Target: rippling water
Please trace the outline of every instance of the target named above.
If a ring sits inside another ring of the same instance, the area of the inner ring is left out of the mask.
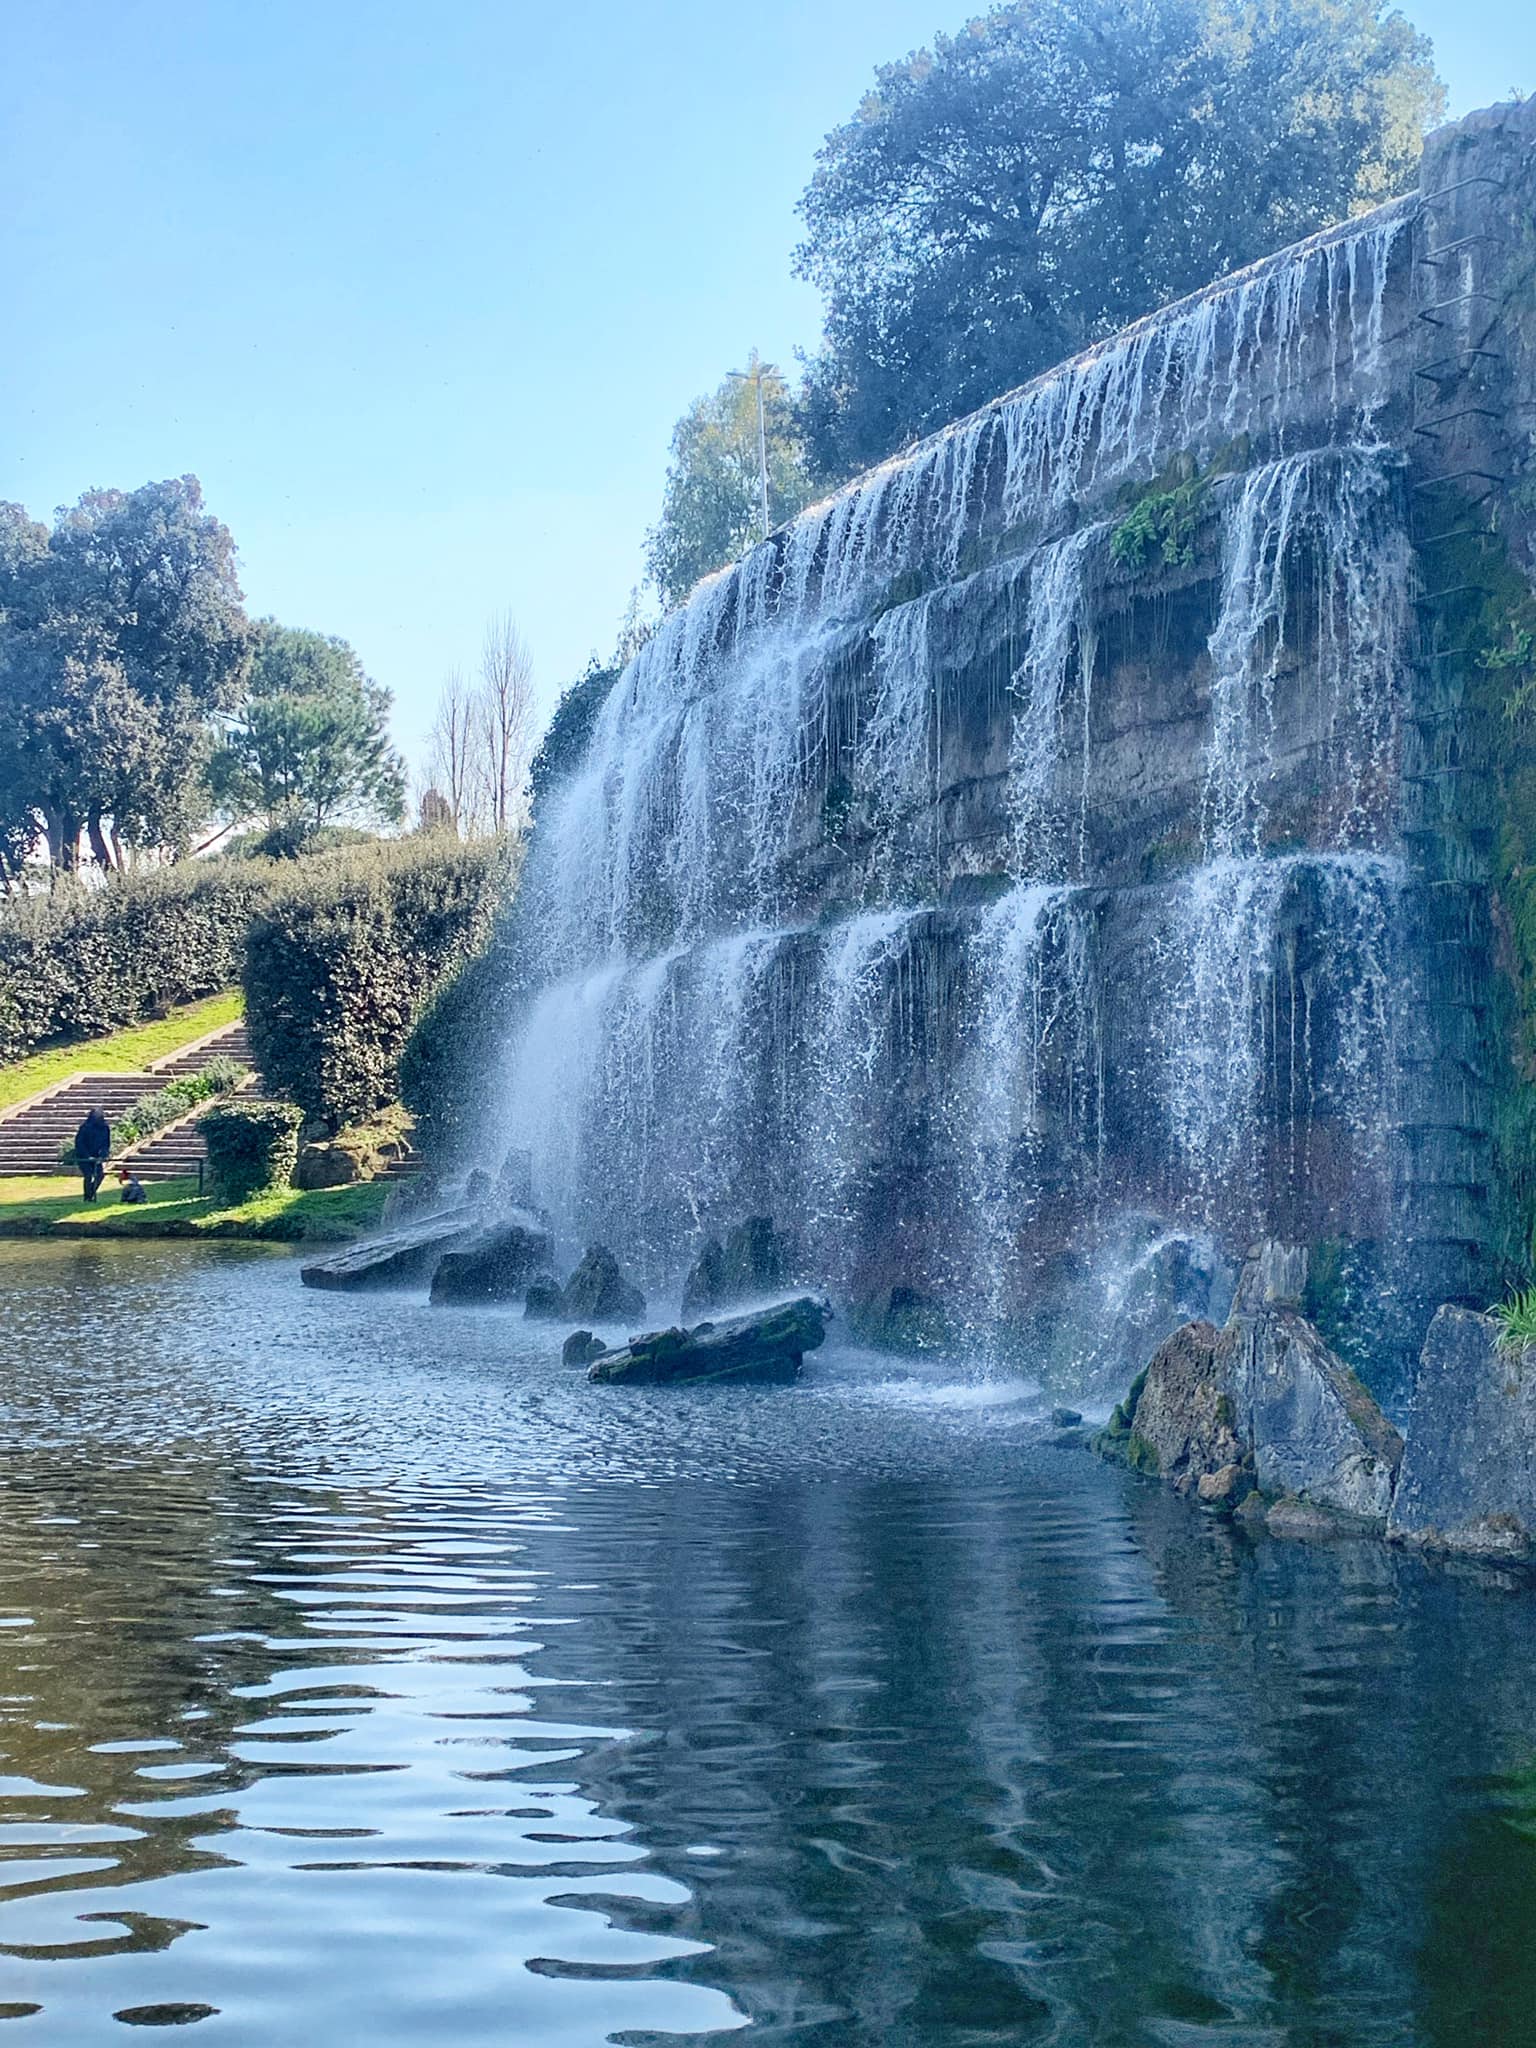
[[[42,2044],[111,2042],[124,2024],[193,2025],[225,2044],[504,2044],[540,2048],[719,2037],[834,2048],[980,2048],[985,2044],[1522,2044],[1536,2039],[1536,1595],[1493,1573],[1435,1569],[1372,1545],[1254,1546],[1140,1483],[1042,1445],[1031,1391],[825,1352],[794,1390],[600,1391],[558,1365],[556,1337],[509,1315],[303,1294],[290,1259],[253,1248],[92,1245],[5,1248],[0,1417],[0,2015]]]

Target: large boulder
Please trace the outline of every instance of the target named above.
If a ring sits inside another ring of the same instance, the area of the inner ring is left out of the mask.
[[[646,1313],[646,1301],[642,1292],[625,1277],[614,1254],[605,1246],[597,1245],[589,1248],[567,1283],[562,1295],[562,1312],[566,1319],[575,1322],[602,1322],[629,1321]]]
[[[1402,1440],[1362,1383],[1331,1350],[1295,1305],[1306,1282],[1306,1255],[1297,1248],[1264,1244],[1252,1256],[1240,1277],[1231,1317],[1223,1330],[1203,1321],[1187,1323],[1166,1340],[1094,1444],[1099,1451],[1217,1507],[1234,1508],[1254,1487],[1271,1500],[1298,1499],[1319,1518],[1383,1526],[1403,1453]]]
[[[505,1302],[522,1296],[531,1281],[548,1272],[552,1250],[550,1235],[525,1218],[489,1226],[464,1245],[444,1253],[433,1273],[429,1298],[434,1303],[472,1303]]]
[[[1390,1507],[1404,1442],[1362,1383],[1329,1348],[1308,1321],[1294,1308],[1276,1307],[1235,1315],[1222,1339],[1230,1355],[1231,1384],[1241,1432],[1252,1449],[1256,1482],[1265,1494],[1295,1496],[1314,1506],[1358,1521],[1384,1524]]]
[[[690,1330],[675,1328],[632,1338],[628,1344],[595,1359],[587,1374],[593,1382],[649,1385],[794,1378],[805,1353],[822,1345],[829,1310],[825,1302],[805,1297],[718,1323],[704,1322]]]
[[[458,1208],[429,1216],[306,1262],[299,1271],[302,1283],[315,1289],[358,1290],[419,1285],[430,1276],[444,1254],[467,1242],[481,1227],[483,1218],[476,1211]]]
[[[292,1186],[302,1191],[312,1191],[356,1184],[374,1179],[379,1159],[372,1147],[344,1139],[327,1138],[302,1144],[292,1174]]]
[[[1488,1316],[1448,1305],[1434,1316],[1421,1356],[1404,1458],[1387,1530],[1390,1540],[1419,1547],[1490,1558],[1524,1559],[1536,1552],[1536,1346],[1502,1347],[1498,1325]]]
[[[1100,1452],[1145,1473],[1161,1477],[1182,1494],[1195,1489],[1202,1478],[1243,1462],[1247,1447],[1239,1440],[1231,1379],[1231,1356],[1222,1333],[1208,1322],[1199,1320],[1183,1325],[1163,1342],[1104,1432],[1094,1441]]]

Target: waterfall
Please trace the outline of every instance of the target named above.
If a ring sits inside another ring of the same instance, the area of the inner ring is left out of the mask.
[[[1356,853],[1215,860],[1199,868],[1170,901],[1159,945],[1167,973],[1167,997],[1160,1027],[1168,1133],[1196,1217],[1209,1223],[1293,1195],[1312,1162],[1303,1155],[1306,1134],[1324,1120],[1337,1128],[1358,1157],[1386,1145],[1392,1113],[1396,911],[1405,871],[1397,858]],[[1273,1110],[1266,1129],[1259,1112],[1266,1099]]]
[[[1212,709],[1204,778],[1203,827],[1206,844],[1218,858],[1259,850],[1266,825],[1264,786],[1276,747],[1276,690],[1287,667],[1307,662],[1319,704],[1318,727],[1329,744],[1315,771],[1319,785],[1332,785],[1331,837],[1343,844],[1378,837],[1390,826],[1386,772],[1395,751],[1398,681],[1405,662],[1409,608],[1409,547],[1394,485],[1397,466],[1379,447],[1348,447],[1293,457],[1252,470],[1229,492],[1222,519],[1222,586],[1219,616],[1209,641]]]
[[[700,586],[626,668],[599,714],[585,760],[541,811],[519,906],[535,991],[514,1020],[503,1079],[511,1138],[532,1152],[538,1191],[568,1252],[603,1236],[658,1289],[676,1282],[702,1235],[762,1212],[799,1237],[806,1274],[854,1294],[895,1277],[961,1299],[973,1323],[1005,1322],[1052,1263],[1160,1273],[1176,1247],[1377,1200],[1390,1128],[1398,710],[1411,601],[1399,458],[1384,438],[1402,396],[1391,336],[1409,254],[1402,203],[1308,241],[1141,322],[863,477]],[[1107,546],[1126,493],[1174,460],[1217,469],[1200,557],[1139,613]],[[1166,873],[1137,858],[1142,830],[1180,855]]]

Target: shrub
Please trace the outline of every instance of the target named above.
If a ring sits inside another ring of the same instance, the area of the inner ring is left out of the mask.
[[[437,1162],[472,1159],[494,1170],[500,1159],[481,1158],[480,1140],[485,1130],[484,1086],[494,1067],[501,1048],[503,1026],[515,989],[511,950],[500,931],[491,945],[441,984],[420,1017],[400,1060],[400,1093],[416,1120],[418,1142]]]
[[[17,899],[0,907],[0,1063],[15,1060],[45,1042],[98,1036],[143,1021],[176,1005],[220,992],[238,979],[244,936],[252,911],[269,891],[271,870],[265,863],[209,860],[111,878],[96,888],[62,885],[46,896]]]
[[[331,1127],[363,1122],[397,1095],[399,1060],[417,1019],[439,985],[483,943],[513,870],[507,847],[495,841],[464,845],[441,834],[324,856],[299,864],[292,879],[250,921],[243,973],[252,1050],[267,1086]]]
[[[265,1190],[289,1186],[298,1151],[297,1132],[303,1113],[290,1103],[264,1102],[229,1102],[207,1112],[197,1121],[207,1147],[207,1188],[216,1199],[233,1205]]]

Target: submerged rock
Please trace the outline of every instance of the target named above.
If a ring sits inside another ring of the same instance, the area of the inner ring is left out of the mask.
[[[429,1277],[444,1254],[469,1240],[483,1225],[479,1213],[461,1208],[424,1217],[419,1221],[336,1250],[302,1265],[299,1274],[304,1285],[317,1289],[350,1290],[416,1285]]]
[[[444,1254],[432,1275],[430,1298],[433,1303],[505,1302],[523,1295],[530,1282],[548,1271],[552,1247],[548,1233],[525,1221],[510,1220],[485,1229],[469,1242]]]
[[[599,1322],[626,1321],[645,1314],[646,1300],[642,1292],[625,1277],[614,1254],[606,1246],[596,1245],[589,1248],[564,1289],[560,1311],[569,1320],[588,1319]]]
[[[1491,1317],[1448,1305],[1436,1314],[1422,1350],[1406,1450],[1387,1531],[1392,1542],[1494,1559],[1524,1559],[1536,1552],[1536,1345],[1500,1348],[1498,1326]]]
[[[588,1372],[593,1382],[649,1385],[751,1379],[784,1379],[797,1375],[804,1354],[821,1346],[830,1310],[824,1302],[806,1297],[717,1323],[704,1322],[689,1330],[674,1328],[632,1338],[628,1344],[595,1360]]]
[[[562,1362],[568,1365],[585,1366],[606,1353],[608,1348],[592,1331],[578,1329],[567,1336],[562,1347]]]

